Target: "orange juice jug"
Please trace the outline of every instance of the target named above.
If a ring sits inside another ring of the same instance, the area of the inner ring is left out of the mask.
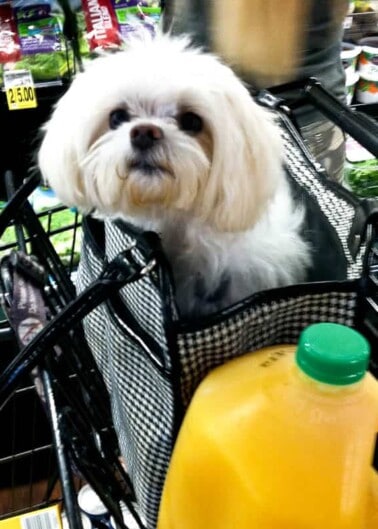
[[[297,347],[277,346],[242,356],[212,371],[198,387],[186,414],[175,445],[163,492],[157,529],[372,529],[367,526],[372,469],[371,465],[378,423],[378,383],[367,370],[369,355],[369,344],[358,332],[339,324],[321,323],[309,326],[302,333]]]
[[[369,494],[368,507],[367,524],[366,529],[378,529],[378,472],[374,470],[371,477],[371,481]]]

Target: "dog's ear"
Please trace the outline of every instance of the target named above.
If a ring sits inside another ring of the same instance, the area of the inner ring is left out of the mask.
[[[257,104],[251,97],[246,88],[236,79],[218,93],[213,103],[216,107],[216,118],[212,124],[213,144],[213,156],[211,172],[205,191],[205,202],[209,208],[204,214],[216,228],[222,231],[241,231],[253,226],[265,209],[268,201],[272,196],[283,174],[283,145],[278,127],[273,121],[271,113]]]
[[[78,151],[80,147],[74,123],[76,122],[75,109],[77,105],[73,105],[73,97],[69,90],[60,100],[56,106],[49,120],[42,128],[43,139],[38,154],[38,165],[44,182],[52,187],[61,201],[68,206],[74,206],[84,211],[89,209],[83,190],[83,184],[80,174]]]

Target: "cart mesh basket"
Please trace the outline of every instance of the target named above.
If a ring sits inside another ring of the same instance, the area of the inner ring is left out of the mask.
[[[61,501],[61,491],[57,482],[57,463],[48,418],[30,376],[26,373],[12,397],[0,411],[0,421],[3,434],[0,440],[0,519],[49,505],[51,501]],[[40,211],[37,215],[46,236],[56,248],[68,274],[74,273],[79,257],[81,220],[78,214],[60,205],[55,205]],[[0,344],[1,350],[0,369],[1,373],[19,351],[19,345],[7,319],[5,313],[1,312],[0,323]],[[4,257],[17,248],[16,225],[10,224],[1,237],[0,258]],[[26,235],[26,245],[30,246],[30,238]]]

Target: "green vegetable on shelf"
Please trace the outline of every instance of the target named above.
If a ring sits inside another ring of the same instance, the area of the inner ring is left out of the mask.
[[[63,77],[68,73],[69,67],[67,63],[67,55],[63,52],[56,52],[50,53],[26,56],[15,64],[15,69],[26,69],[31,71],[35,82],[42,81],[46,81]]]
[[[353,192],[362,197],[378,197],[378,159],[372,159],[349,164],[347,164],[345,172],[345,178],[347,183]]]

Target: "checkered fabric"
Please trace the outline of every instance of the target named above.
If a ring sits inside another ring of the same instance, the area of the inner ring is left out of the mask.
[[[361,272],[361,261],[353,259],[348,246],[348,238],[352,226],[352,222],[355,214],[355,209],[354,205],[335,193],[334,189],[329,187],[327,180],[317,177],[316,166],[310,163],[302,156],[298,156],[298,143],[293,141],[293,131],[282,126],[281,129],[285,144],[285,153],[287,166],[290,173],[301,186],[308,194],[316,199],[320,209],[327,218],[331,226],[335,230],[342,245],[345,256],[348,264],[347,272],[349,278],[357,277]],[[303,144],[303,150],[306,151],[306,148]],[[311,158],[309,152],[307,157]],[[300,139],[296,137],[299,142]]]
[[[257,350],[265,346],[286,343],[290,344],[297,343],[300,332],[307,326],[315,322],[324,321],[339,323],[352,326],[354,322],[356,299],[353,283],[346,283],[339,287],[328,285],[324,292],[310,284],[299,287],[278,289],[265,296],[255,296],[249,299],[244,308],[236,308],[224,319],[199,329],[183,329],[177,336],[181,368],[181,379],[180,386],[183,403],[187,406],[196,388],[207,373],[215,367],[247,352]]]
[[[355,320],[357,293],[356,281],[361,271],[361,262],[355,262],[349,250],[347,242],[355,212],[354,205],[318,175],[316,168],[306,157],[294,133],[282,121],[282,132],[286,145],[288,171],[301,187],[318,202],[319,207],[340,239],[348,265],[346,281],[292,286],[256,294],[219,314],[203,318],[198,323],[181,321],[176,315],[171,288],[166,289],[161,278],[169,278],[164,263],[157,263],[153,271],[143,278],[123,288],[116,300],[101,305],[86,318],[84,325],[89,344],[110,392],[113,417],[121,449],[135,490],[140,511],[148,529],[156,528],[160,497],[176,434],[184,412],[198,384],[210,370],[230,359],[265,346],[281,343],[295,343],[303,327],[318,321],[332,321],[352,326]],[[133,241],[133,235],[127,227],[105,220],[105,247],[102,255],[92,246],[90,238],[85,237],[78,274],[78,291],[82,290],[98,276],[106,259],[112,259]],[[134,257],[143,266],[147,264],[143,251],[137,246]]]

